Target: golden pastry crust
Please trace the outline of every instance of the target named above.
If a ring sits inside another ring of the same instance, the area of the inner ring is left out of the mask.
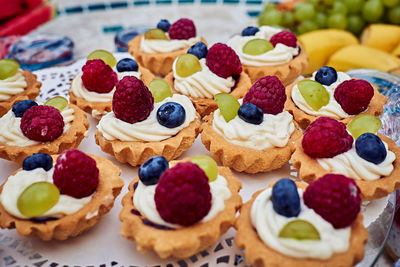
[[[172,52],[160,53],[147,53],[142,51],[140,47],[141,42],[145,34],[137,35],[137,36],[129,42],[128,47],[129,45],[129,52],[137,61],[141,65],[145,67],[151,71],[154,75],[159,76],[164,76],[168,74],[172,69],[173,63],[175,59],[181,55],[186,53],[190,46],[187,46],[186,48],[178,50]],[[199,40],[207,45],[206,41],[202,38]]]
[[[235,242],[238,247],[245,250],[245,257],[248,264],[258,267],[271,266],[271,267],[286,266],[320,267],[353,266],[364,258],[364,246],[368,238],[368,233],[363,224],[363,216],[361,212],[351,226],[351,232],[349,248],[346,252],[340,253],[336,253],[330,258],[326,260],[313,259],[309,258],[296,258],[282,254],[266,245],[259,237],[251,222],[250,213],[252,204],[256,198],[263,190],[254,193],[251,200],[243,205],[240,211],[240,214],[235,224],[235,228],[238,230],[235,238]],[[301,188],[305,188],[305,185],[296,182],[296,185]]]
[[[26,89],[22,92],[19,94],[13,96],[9,99],[5,101],[0,101],[0,117],[1,117],[9,111],[16,102],[23,100],[34,100],[39,94],[42,83],[38,81],[37,80],[37,76],[34,74],[28,71],[23,71],[23,75],[26,81],[27,85]]]
[[[68,91],[70,103],[77,105],[80,108],[91,115],[100,121],[101,117],[107,113],[112,111],[112,101],[102,102],[94,101],[96,102],[86,100],[86,99],[76,96],[70,87],[69,93]],[[140,78],[147,87],[148,87],[150,83],[155,77],[149,70],[143,67],[139,66],[139,70],[141,74]],[[95,110],[97,112],[92,112]],[[72,88],[72,82],[71,85]]]
[[[85,136],[86,132],[89,127],[89,123],[84,112],[76,106],[72,104],[69,104],[68,107],[74,109],[74,119],[71,123],[69,129],[55,140],[46,142],[41,142],[38,144],[26,146],[12,146],[5,144],[0,144],[0,158],[1,158],[16,162],[18,164],[22,164],[23,160],[27,157],[33,154],[38,153],[58,154],[65,150],[74,148],[78,147],[81,142]]]
[[[191,147],[200,131],[200,126],[201,122],[197,113],[196,118],[185,128],[181,130],[178,134],[165,140],[149,142],[145,141],[131,141],[109,140],[105,139],[100,131],[96,130],[95,136],[96,144],[105,152],[114,156],[119,161],[123,163],[128,163],[134,167],[143,163],[152,156],[163,156],[169,161],[178,157],[185,151]]]
[[[202,130],[201,139],[207,150],[209,150],[212,156],[216,161],[237,171],[241,172],[252,173],[265,172],[279,168],[289,161],[290,158],[295,149],[294,142],[302,136],[301,132],[297,129],[295,129],[288,141],[288,144],[284,147],[278,147],[261,150],[256,150],[236,145],[231,143],[214,131],[212,126],[213,118],[213,113],[203,119],[206,121],[202,124]]]
[[[378,134],[378,135],[384,142],[388,144],[388,149],[394,153],[396,157],[395,161],[393,163],[394,168],[392,172],[389,176],[383,177],[376,180],[369,181],[363,180],[355,180],[356,184],[360,187],[362,201],[366,201],[381,198],[391,193],[400,188],[400,148],[388,137]],[[291,158],[292,164],[298,170],[299,178],[309,183],[319,178],[328,173],[333,173],[326,170],[314,159],[305,154],[301,143],[302,141],[302,137],[295,142],[296,149]]]
[[[201,98],[186,96],[190,98],[198,113],[200,114],[202,118],[207,115],[216,110],[218,107],[214,99]],[[235,98],[239,99],[244,97],[247,92],[248,92],[252,85],[250,79],[246,73],[242,72],[235,87],[230,94],[234,96]],[[173,72],[170,72],[165,78],[166,82],[170,85],[174,93],[182,94],[174,89],[174,81]]]
[[[203,250],[215,243],[219,238],[223,234],[234,224],[237,210],[240,208],[242,201],[238,193],[241,188],[241,184],[239,180],[233,177],[232,173],[229,168],[219,166],[218,169],[220,175],[224,176],[228,183],[229,190],[231,191],[231,197],[225,201],[225,208],[209,221],[202,223],[197,223],[191,226],[173,230],[165,230],[152,227],[143,223],[141,216],[134,215],[131,211],[136,209],[133,203],[134,183],[138,181],[137,177],[129,186],[129,192],[123,197],[122,202],[123,207],[119,216],[122,223],[120,230],[121,235],[126,238],[131,240],[136,241],[137,250],[142,253],[150,251],[154,251],[162,258],[166,258],[170,256],[178,258],[186,258]]]
[[[267,75],[272,76],[277,76],[285,86],[293,82],[296,78],[300,76],[307,67],[308,65],[308,56],[305,50],[300,44],[300,54],[293,58],[290,62],[283,64],[271,66],[251,66],[243,64],[243,68],[250,78],[252,83],[254,83],[259,79]]]
[[[302,129],[305,129],[306,127],[320,116],[311,115],[298,108],[294,102],[291,97],[293,88],[299,81],[286,87],[287,100],[285,104],[285,110],[288,110],[294,116],[294,120],[299,124]],[[368,109],[363,112],[359,114],[355,115],[356,116],[362,114],[370,114],[376,116],[380,116],[383,112],[383,105],[387,102],[387,98],[383,95],[373,86],[374,90],[374,95],[369,105]],[[350,117],[339,120],[337,120],[347,124],[354,116],[350,116]]]
[[[44,240],[49,240],[53,239],[60,240],[64,240],[71,237],[74,237],[94,226],[100,219],[104,215],[113,207],[115,198],[118,196],[124,184],[123,180],[120,177],[121,170],[109,160],[99,156],[87,154],[95,160],[99,171],[99,183],[95,193],[89,203],[76,212],[65,216],[59,219],[36,223],[30,220],[22,219],[15,217],[7,212],[0,202],[0,228],[16,229],[19,235],[32,237],[36,236]],[[3,189],[4,184],[0,186],[0,194]],[[58,156],[53,156],[54,161]],[[21,170],[20,169],[13,174]]]

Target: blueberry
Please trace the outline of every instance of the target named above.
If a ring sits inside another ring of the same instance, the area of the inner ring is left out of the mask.
[[[198,59],[205,58],[207,56],[208,50],[207,46],[202,42],[197,42],[196,44],[192,45],[189,49],[187,53],[189,53],[195,55]]]
[[[179,104],[174,102],[168,102],[164,104],[157,110],[157,119],[160,124],[168,128],[174,128],[180,126],[185,120],[185,110],[182,105]]]
[[[238,111],[238,114],[241,119],[249,123],[258,125],[262,123],[263,121],[263,112],[260,108],[255,105],[251,103],[246,103],[242,105],[241,105]]]
[[[141,165],[139,169],[139,177],[141,182],[145,185],[152,185],[157,184],[158,181],[164,171],[168,169],[169,165],[168,161],[162,156],[156,156],[149,158],[146,162]]]
[[[168,20],[164,19],[162,19],[158,22],[157,27],[158,28],[164,31],[164,32],[168,32],[169,29],[171,25]]]
[[[296,217],[300,212],[300,198],[295,183],[290,179],[286,178],[278,181],[274,186],[272,190],[272,196],[271,198],[273,205],[274,210],[279,214],[286,217]]]
[[[53,162],[52,157],[48,154],[42,153],[38,153],[30,156],[24,159],[22,166],[23,170],[32,170],[38,168],[42,168],[46,171],[50,170],[53,166]]]
[[[126,58],[122,59],[118,62],[116,67],[118,72],[119,72],[138,71],[138,65],[136,61],[130,58]]]
[[[243,30],[241,34],[243,36],[254,36],[259,30],[259,28],[251,26],[249,26],[244,29]]]
[[[377,135],[370,133],[365,133],[360,136],[357,139],[355,143],[356,151],[358,155],[359,156],[364,159],[375,164],[378,164],[384,161],[386,157],[387,153],[387,151],[382,141]]]
[[[18,102],[17,102],[13,105],[12,110],[16,117],[22,117],[25,112],[25,111],[34,106],[36,106],[38,105],[35,101],[31,100],[23,100]]]
[[[335,69],[331,67],[325,66],[323,67],[321,67],[317,72],[315,76],[315,80],[320,83],[328,86],[337,81],[337,73]]]

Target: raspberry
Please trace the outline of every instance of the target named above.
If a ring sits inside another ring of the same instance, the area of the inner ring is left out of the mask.
[[[234,50],[225,44],[219,43],[215,43],[209,50],[206,57],[206,64],[211,71],[217,75],[223,78],[229,77],[233,75],[239,75],[242,71],[242,65],[239,58]]]
[[[207,215],[211,207],[212,196],[210,190],[209,181],[204,171],[194,163],[188,162],[178,163],[178,164],[172,168],[166,170],[162,175],[157,185],[154,198],[155,200],[157,210],[162,218],[166,221],[170,223],[188,226],[197,222]]]
[[[279,43],[281,43],[287,46],[295,48],[297,47],[297,38],[295,34],[293,32],[285,30],[273,35],[270,40],[274,47]]]
[[[133,76],[125,76],[122,80],[118,82],[116,86],[116,90],[113,96],[112,105],[113,111],[116,117],[126,122],[133,123],[145,120],[149,115],[153,109],[154,105],[154,99],[151,93],[141,80]]]
[[[261,78],[256,82],[252,86],[243,99],[243,103],[251,103],[263,110],[263,113],[275,115],[282,112],[284,108],[284,104],[286,100],[286,95],[284,86],[279,79],[275,76],[266,76]]]
[[[360,190],[354,180],[342,175],[334,174],[327,174],[310,184],[306,189],[303,195],[304,203],[327,221],[331,223],[336,229],[350,226],[357,216],[360,211],[361,199],[360,194]]]
[[[54,184],[59,188],[61,194],[69,195],[75,198],[82,198],[91,195],[96,189],[99,182],[99,171],[96,165],[96,161],[84,153],[76,149],[72,149],[64,152],[58,157],[54,168],[53,179]]]
[[[111,67],[104,63],[104,61],[99,59],[93,60],[88,60],[82,68],[83,73],[82,76],[82,80],[83,84],[87,90],[92,91],[99,93],[107,93],[111,91],[114,87],[118,81],[117,74],[113,71]]]
[[[185,39],[186,40],[196,36],[196,28],[192,20],[185,18],[181,18],[171,25],[168,31],[170,39],[176,39],[181,40]]]
[[[64,123],[63,118],[59,110],[51,106],[39,105],[41,106],[34,106],[26,110],[22,117],[20,127],[24,135],[28,138],[32,140],[39,141],[50,141],[55,139],[59,137],[63,132],[64,127]]]
[[[345,124],[339,122],[334,119],[326,117],[320,117],[308,126],[305,131],[302,142],[302,146],[305,153],[311,157],[316,158],[330,158],[347,151],[352,147],[353,137],[347,132]]]
[[[339,103],[344,111],[350,115],[354,115],[366,110],[374,94],[373,88],[367,81],[363,80],[352,79],[343,82],[335,89],[334,96],[335,100]]]

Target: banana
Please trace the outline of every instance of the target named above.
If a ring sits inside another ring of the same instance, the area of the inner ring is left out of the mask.
[[[346,46],[351,45],[358,44],[358,40],[354,35],[347,31],[335,29],[324,29],[310,32],[303,34],[298,37],[299,41],[301,42],[309,57],[309,63],[308,67],[303,74],[310,74],[319,69],[320,67],[325,66],[329,58],[333,54],[338,50]]]
[[[396,56],[396,57],[400,58],[400,43],[399,43],[396,48],[392,51],[392,55]]]
[[[393,51],[395,47],[400,44],[400,26],[384,24],[372,24],[365,28],[361,36],[361,44],[370,47],[376,48],[389,53]]]

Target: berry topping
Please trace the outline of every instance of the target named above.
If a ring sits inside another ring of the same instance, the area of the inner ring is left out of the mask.
[[[244,36],[254,36],[259,30],[259,28],[253,26],[250,26],[246,27],[246,28],[242,30],[241,35]]]
[[[355,117],[348,123],[346,127],[349,132],[350,132],[354,139],[356,139],[362,134],[367,132],[376,134],[380,128],[382,124],[381,120],[377,117],[373,115],[369,114],[362,114]]]
[[[275,115],[282,112],[283,110],[286,99],[285,87],[281,82],[276,76],[266,76],[261,78],[256,82],[252,86],[243,99],[243,103],[251,103],[262,109],[264,114],[273,114]]]
[[[339,122],[334,119],[326,117],[320,117],[308,126],[305,131],[302,142],[302,146],[305,153],[309,156],[313,158],[330,158],[347,151],[352,147],[353,140],[352,136],[347,133],[345,124]]]
[[[290,221],[280,230],[279,235],[280,238],[290,238],[300,240],[321,240],[320,235],[317,229],[310,222],[300,219],[296,219]]]
[[[282,31],[273,35],[270,40],[270,41],[274,47],[275,46],[279,43],[281,43],[287,46],[295,48],[297,47],[297,39],[296,35],[293,32],[285,30],[283,31]]]
[[[212,196],[210,190],[209,181],[204,171],[194,163],[188,162],[183,162],[165,171],[162,175],[157,185],[154,197],[157,211],[164,220],[170,223],[177,224],[184,226],[189,226],[199,221],[207,215],[211,207]]]
[[[88,60],[82,68],[83,73],[81,78],[84,86],[87,90],[92,91],[99,93],[107,93],[111,91],[114,87],[118,80],[117,75],[112,69],[109,65],[105,64],[103,60],[97,59],[93,60]]]
[[[138,65],[136,61],[130,58],[125,58],[118,61],[118,62],[116,67],[118,72],[137,72],[138,70]]]
[[[16,74],[20,66],[18,62],[12,59],[1,59],[0,62],[0,80],[4,80],[13,76]]]
[[[55,97],[48,99],[43,105],[51,106],[57,109],[61,112],[68,104],[68,100],[65,98],[61,96],[55,96]]]
[[[260,55],[265,53],[273,49],[274,48],[272,44],[268,41],[264,39],[252,39],[245,43],[245,44],[242,49],[243,53],[250,55]]]
[[[330,96],[327,90],[318,82],[311,80],[301,80],[297,85],[299,91],[306,102],[311,108],[317,111],[322,107],[328,104],[330,99]]]
[[[162,125],[168,128],[174,128],[179,126],[183,124],[185,120],[186,114],[185,110],[181,104],[174,102],[167,102],[160,106],[158,110],[157,111],[157,121]]]
[[[145,39],[150,40],[168,40],[168,38],[164,31],[160,29],[156,28],[157,29],[149,29],[149,30],[145,32],[144,37]]]
[[[208,50],[207,46],[202,42],[198,42],[196,43],[190,47],[187,53],[189,53],[195,55],[198,59],[205,58],[207,56]]]
[[[13,105],[12,110],[13,114],[14,112],[15,117],[22,117],[25,112],[25,111],[34,106],[36,106],[38,105],[35,101],[31,100],[23,100],[18,102],[17,102]]]
[[[37,153],[25,158],[22,164],[22,169],[25,170],[32,170],[38,168],[42,168],[46,171],[49,171],[53,166],[53,162],[52,158],[49,154],[43,153]]]
[[[210,182],[211,182],[217,179],[218,173],[218,168],[217,164],[214,159],[208,156],[202,155],[198,155],[191,158],[190,161],[198,165],[206,174]]]
[[[286,217],[296,217],[300,212],[300,199],[296,185],[291,179],[280,179],[274,186],[272,190],[272,194],[271,199],[273,206],[274,210],[279,214]]]
[[[337,81],[337,73],[335,69],[331,67],[325,66],[323,67],[321,67],[317,72],[315,76],[315,81],[328,86]]]
[[[229,94],[225,93],[220,93],[213,96],[217,104],[220,111],[226,122],[228,122],[233,119],[238,115],[238,111],[240,107],[240,105],[237,99],[233,96]]]
[[[96,189],[99,182],[99,171],[96,165],[96,161],[92,158],[79,150],[73,149],[63,152],[57,159],[54,168],[53,179],[54,183],[59,189],[61,193],[76,198],[82,198],[91,195]]]
[[[327,174],[311,183],[306,189],[303,195],[303,198],[305,205],[312,209],[324,219],[332,224],[337,229],[350,226],[356,218],[360,210],[361,201],[360,190],[353,179],[347,178],[346,176],[334,174]]]
[[[157,103],[162,101],[163,100],[168,97],[172,97],[172,90],[169,84],[163,79],[155,79],[151,81],[148,88],[152,94],[155,102]]]
[[[89,54],[87,58],[87,60],[101,59],[104,63],[108,65],[112,68],[112,67],[116,66],[117,62],[117,61],[113,54],[105,50],[103,50],[99,49],[101,50],[96,50]]]
[[[145,185],[152,185],[157,184],[163,172],[168,169],[169,165],[168,161],[162,156],[155,156],[150,158],[140,166],[139,171],[139,177],[141,182]]]
[[[202,68],[198,58],[195,55],[191,54],[184,54],[180,56],[177,59],[175,66],[176,70],[176,74],[181,77],[187,77],[192,75],[202,70]]]
[[[335,89],[334,96],[336,100],[341,106],[344,111],[350,115],[354,115],[366,110],[374,94],[373,87],[367,81],[363,80],[352,79],[343,82]]]
[[[357,138],[355,143],[356,151],[358,155],[359,156],[367,161],[371,162],[375,164],[379,164],[384,161],[387,155],[387,151],[385,146],[381,139],[376,135],[372,133],[364,133]]]
[[[20,127],[24,135],[28,138],[32,140],[39,141],[49,141],[53,140],[57,138],[63,133],[64,123],[63,118],[59,110],[53,107],[40,105],[41,106],[34,106],[30,108],[26,111],[22,117]]]
[[[163,30],[164,32],[168,32],[169,29],[171,25],[169,21],[166,19],[162,19],[158,22],[157,27],[157,28]]]
[[[185,18],[181,18],[171,25],[168,31],[170,39],[186,40],[196,36],[196,28],[192,20]]]
[[[137,78],[133,76],[125,76],[122,80],[118,82],[116,86],[116,90],[113,96],[112,105],[113,111],[116,117],[126,122],[133,123],[145,120],[150,114],[153,109],[154,105],[154,99],[151,93],[143,83],[142,81]]]
[[[242,105],[241,105],[238,111],[238,114],[241,119],[249,123],[258,125],[262,123],[263,121],[263,117],[264,115],[262,110],[258,107],[251,103],[246,103]]]
[[[234,50],[225,44],[219,43],[215,43],[209,50],[206,57],[206,64],[211,71],[217,75],[223,78],[227,78],[233,75],[239,75],[242,71],[242,65],[238,56]]]

